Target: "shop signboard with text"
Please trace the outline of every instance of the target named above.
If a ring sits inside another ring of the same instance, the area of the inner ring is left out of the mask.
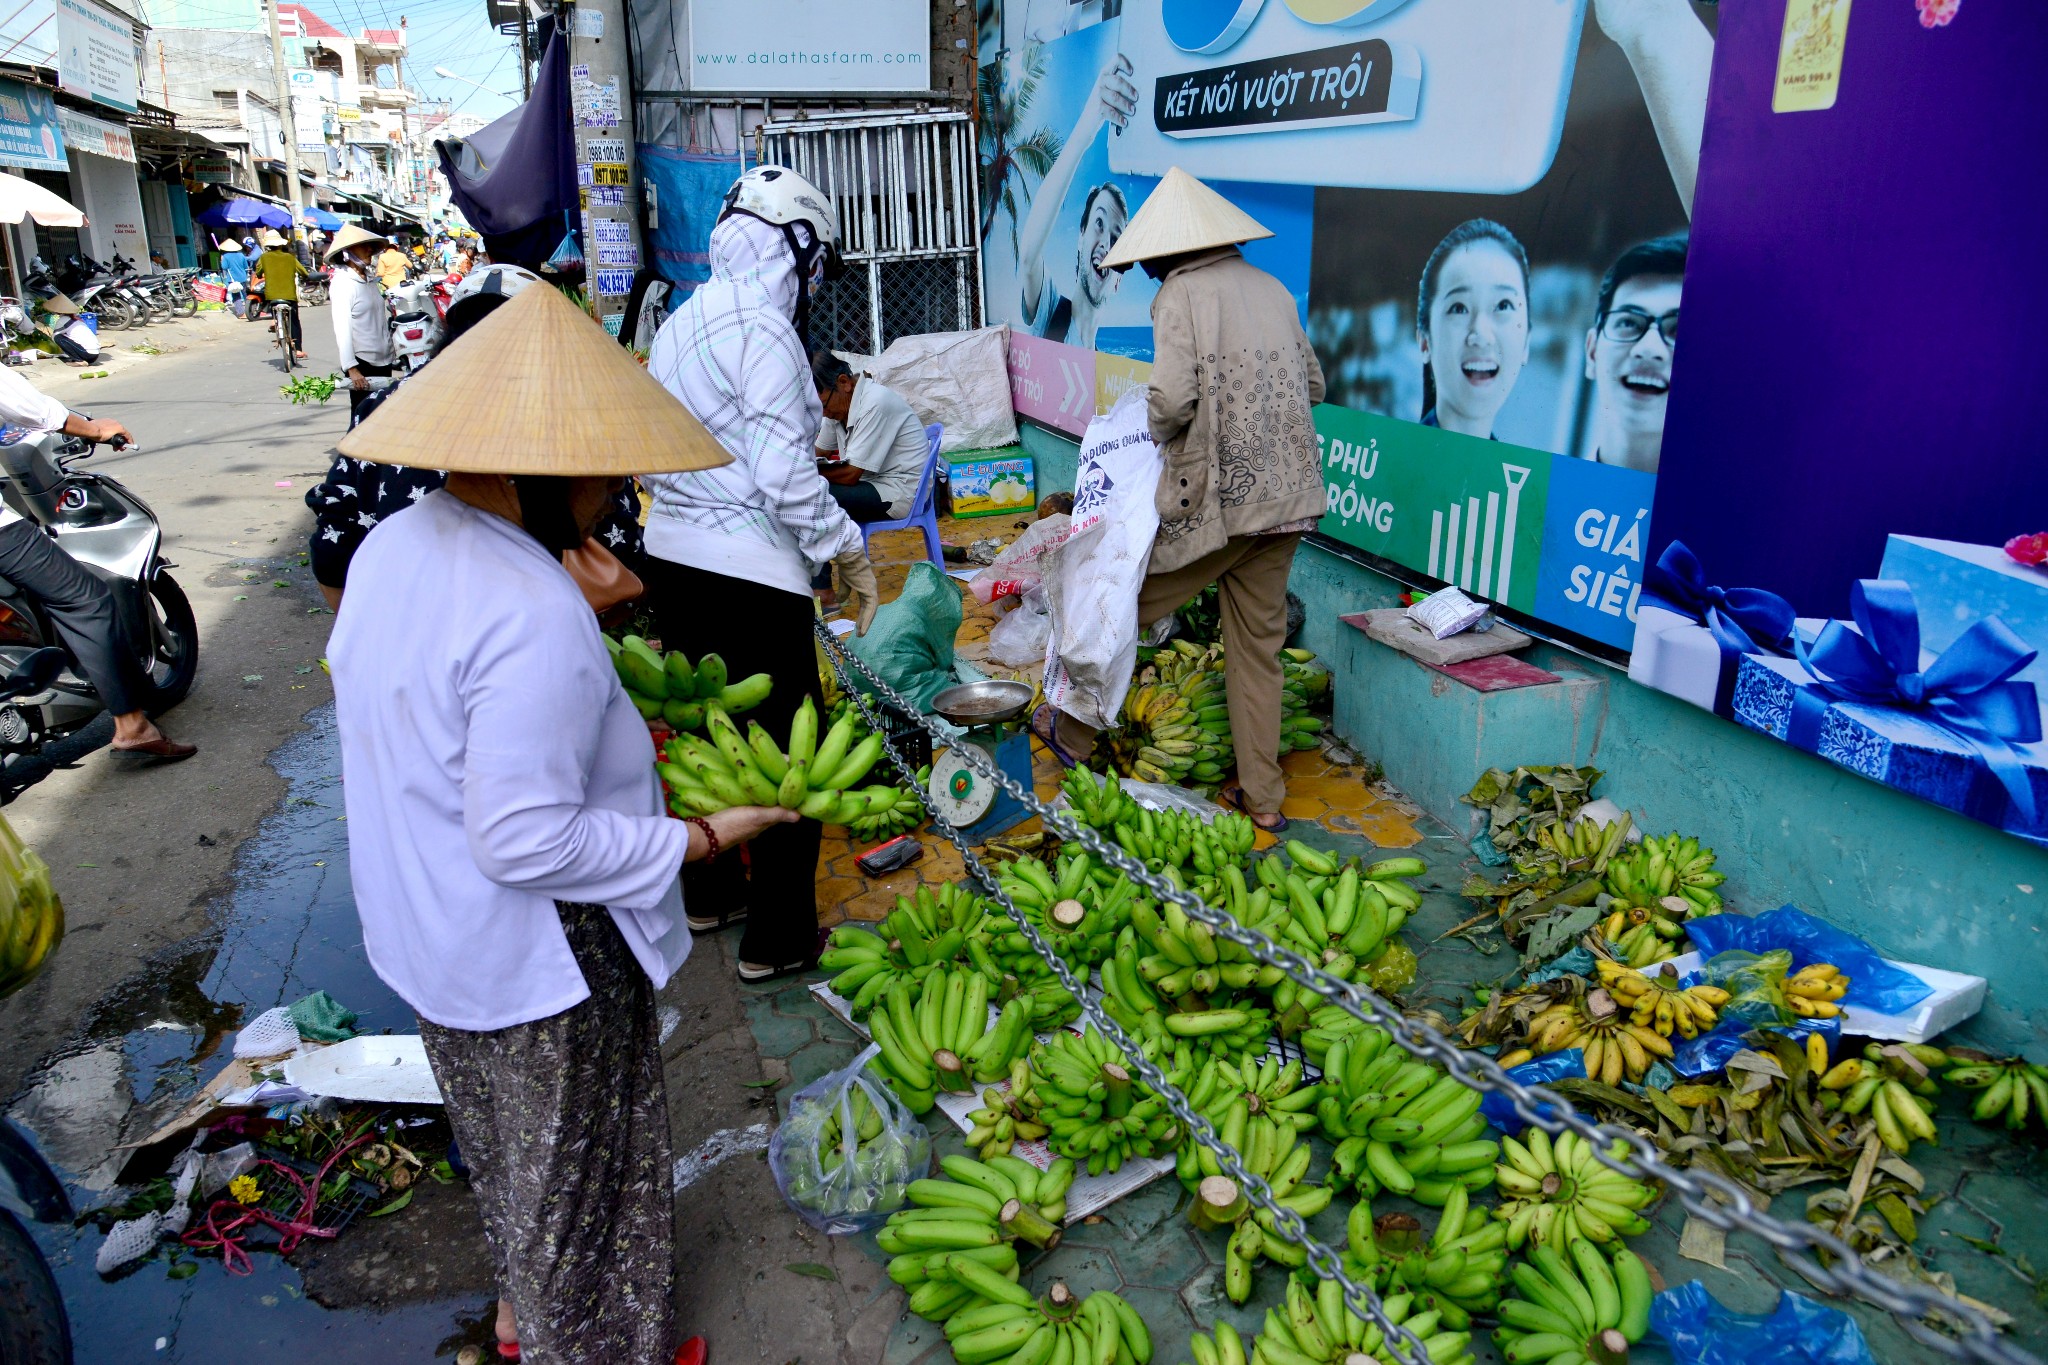
[[[60,89],[130,113],[137,111],[139,98],[138,53],[132,19],[93,0],[54,0]]]
[[[47,89],[33,88],[15,80],[0,79],[0,165],[62,172],[68,169],[65,144],[53,99]]]
[[[990,319],[1011,324],[1013,392],[1023,416],[1075,435],[1087,419],[1063,406],[1066,373],[1096,372],[1098,399],[1151,357],[1150,304],[1157,287],[1140,269],[1118,274],[1099,265],[1162,174],[1176,166],[1203,179],[1275,233],[1243,252],[1292,291],[1326,374],[1327,400],[1316,412],[1329,499],[1321,533],[1415,578],[1454,584],[1619,656],[1633,639],[1685,270],[1689,213],[1717,11],[1686,0],[1130,0],[1004,0],[983,18],[980,104],[985,286]]]
[[[689,90],[706,93],[918,91],[930,89],[930,0],[689,0],[689,37],[685,76]]]

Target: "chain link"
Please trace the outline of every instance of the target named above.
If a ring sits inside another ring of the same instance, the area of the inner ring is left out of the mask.
[[[956,744],[918,706],[848,651],[820,620],[814,625],[844,689],[896,757],[866,697],[848,682],[848,663],[886,701],[1043,820],[1045,828],[1120,871],[1162,901],[1170,901],[1263,963],[1281,968],[1299,985],[1365,1023],[1385,1029],[1411,1055],[1440,1064],[1468,1086],[1506,1096],[1517,1117],[1549,1133],[1577,1132],[1602,1164],[1628,1177],[1662,1181],[1690,1214],[1720,1231],[1747,1231],[1768,1242],[1797,1273],[1826,1292],[1857,1296],[1893,1315],[1913,1338],[1950,1357],[2006,1365],[2043,1365],[2038,1358],[2002,1338],[1991,1318],[1974,1305],[1928,1286],[1894,1279],[1871,1269],[1849,1245],[1817,1224],[1783,1222],[1758,1209],[1747,1187],[1714,1171],[1673,1168],[1650,1138],[1631,1129],[1590,1121],[1563,1095],[1513,1079],[1491,1056],[1466,1050],[1430,1027],[1408,1019],[1367,988],[1326,974],[1319,967],[1152,872],[1117,845],[1063,811],[1041,804],[1033,791],[1012,779],[976,744]],[[1260,1204],[1305,1250],[1317,1274],[1340,1281],[1351,1303],[1372,1305],[1368,1319],[1388,1329],[1375,1297],[1344,1276],[1332,1252],[1310,1239],[1298,1215],[1273,1203],[1263,1181],[1255,1182],[1262,1201],[1228,1149],[1157,1068],[1139,1059],[1143,1077]],[[1137,1056],[1127,1036],[1077,989],[1070,973],[1005,897],[997,897],[1092,1020],[1128,1053]],[[986,886],[997,887],[957,830],[918,792],[940,832],[960,849],[968,866]],[[1931,1315],[1959,1323],[1962,1336],[1949,1336],[1926,1323]]]

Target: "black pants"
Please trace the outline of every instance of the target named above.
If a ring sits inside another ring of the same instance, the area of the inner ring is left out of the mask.
[[[142,682],[124,642],[111,589],[30,522],[19,520],[0,528],[0,577],[35,595],[47,610],[63,642],[110,714],[118,716],[142,709]]]
[[[372,389],[357,390],[350,386],[348,390],[350,406],[351,428],[355,425],[357,419],[356,414],[362,403],[369,399],[376,390]],[[394,367],[389,365],[379,365],[358,361],[354,367],[367,378],[385,377],[391,375]]]
[[[775,683],[768,699],[738,721],[758,720],[779,744],[786,743],[791,721],[806,695],[822,708],[811,597],[649,556],[640,570],[665,649],[685,651],[694,663],[706,652],[719,653],[734,681],[760,671],[770,673]],[[738,955],[745,962],[779,967],[810,958],[817,948],[816,882],[823,825],[808,819],[772,827],[747,845],[748,868],[739,851],[725,852],[715,861],[691,863],[683,869],[686,910],[699,918],[747,908],[748,916]]]
[[[301,305],[295,300],[279,301],[290,306],[284,310],[289,315],[289,331],[293,347],[295,352],[304,350],[300,313]],[[269,305],[274,321],[279,315],[279,304]]]
[[[61,334],[57,334],[53,339],[61,354],[68,360],[85,363],[95,363],[98,359],[97,354],[88,352],[76,342]]]

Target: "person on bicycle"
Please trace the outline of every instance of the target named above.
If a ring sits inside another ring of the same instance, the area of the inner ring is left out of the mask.
[[[121,628],[112,592],[104,580],[90,572],[34,523],[0,502],[0,577],[34,594],[43,605],[78,670],[91,683],[115,725],[112,747],[124,767],[138,767],[181,760],[196,754],[196,746],[172,741],[151,721],[144,707],[148,689]],[[112,419],[90,419],[68,411],[61,402],[41,392],[12,369],[0,369],[0,425],[32,432],[58,431],[96,441],[133,440],[124,425]]]
[[[302,360],[306,358],[299,312],[298,278],[311,276],[311,272],[299,261],[284,238],[273,229],[266,231],[263,239],[264,251],[257,261],[253,278],[261,280],[261,293],[270,304],[289,303],[289,330],[294,359]]]

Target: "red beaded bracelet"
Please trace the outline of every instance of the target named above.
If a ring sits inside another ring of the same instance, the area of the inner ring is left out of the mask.
[[[707,820],[701,817],[688,817],[686,822],[701,830],[708,844],[707,861],[716,859],[720,852],[720,840]]]

